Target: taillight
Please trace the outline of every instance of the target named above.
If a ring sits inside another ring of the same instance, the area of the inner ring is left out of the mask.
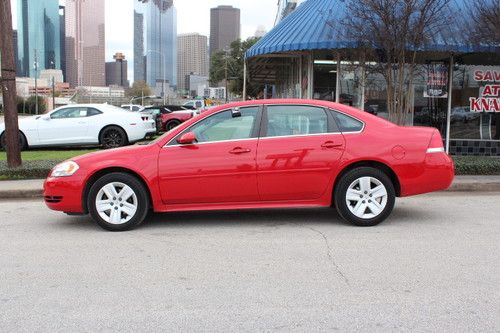
[[[439,132],[436,130],[433,134],[430,141],[427,151],[427,153],[433,153],[440,152],[444,152],[443,140]]]

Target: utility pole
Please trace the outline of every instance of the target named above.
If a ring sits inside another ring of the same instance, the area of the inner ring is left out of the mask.
[[[34,49],[34,64],[33,64],[35,72],[35,113],[37,116],[39,112],[38,99],[37,81],[38,71],[38,64],[37,53],[37,49]]]
[[[16,73],[14,56],[13,43],[12,17],[10,1],[0,1],[0,36],[0,58],[1,68],[0,89],[3,96],[5,129],[4,137],[6,143],[7,159],[8,166],[12,168],[21,166],[22,162],[21,158],[19,142],[19,135],[18,118],[16,102],[16,90],[15,77]]]

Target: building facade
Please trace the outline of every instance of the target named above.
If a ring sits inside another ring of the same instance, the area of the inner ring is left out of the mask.
[[[40,70],[47,69],[61,69],[60,33],[59,14],[59,0],[17,0],[18,8],[17,12],[18,20],[18,28],[17,32],[18,36],[17,50],[18,64],[18,75],[26,77],[33,77],[38,76]]]
[[[162,93],[165,94],[167,83],[174,88],[177,84],[177,23],[176,10],[173,4],[173,0],[136,0],[134,3],[134,81],[143,80],[147,82],[149,86],[154,87],[159,80],[165,83]]]
[[[186,76],[192,73],[204,77],[208,77],[208,40],[207,36],[204,36],[197,33],[192,33],[190,34],[182,34],[178,36],[177,43],[178,52],[177,55],[177,66],[178,90],[190,90],[188,82],[186,80]]]
[[[125,60],[125,55],[122,53],[116,53],[112,58],[116,60],[112,62],[106,62],[106,86],[115,85],[115,86],[128,87],[127,70],[127,60]]]
[[[329,0],[307,0],[300,5],[245,53],[246,73],[251,83],[270,86],[272,98],[302,98],[328,100],[348,105],[386,119],[391,119],[389,93],[392,89],[382,69],[387,68],[387,64],[377,57],[378,52],[360,53],[358,41],[345,38],[340,34],[332,34],[332,23],[342,22],[346,12],[345,3]],[[473,22],[464,19],[460,23],[458,36],[452,34],[454,30],[447,26],[444,31],[436,31],[436,36],[416,52],[414,64],[402,64],[401,75],[407,75],[412,68],[413,75],[410,87],[405,93],[404,99],[408,101],[408,111],[404,112],[403,124],[435,127],[442,133],[447,151],[457,155],[473,155],[500,156],[500,89],[495,88],[500,80],[500,44],[483,43],[475,44],[459,36],[464,36],[460,31],[473,31]],[[466,19],[473,16],[467,1],[449,3],[449,12],[460,10]],[[319,12],[333,13],[328,16],[317,16]]]
[[[67,0],[65,10],[65,26],[66,38],[65,36],[66,68],[67,81],[72,87],[81,86],[105,86],[105,8],[104,1],[100,0]]]
[[[240,38],[240,9],[229,6],[222,5],[215,8],[211,8],[210,17],[210,57],[218,50],[223,50],[228,47],[229,47],[232,42]]]

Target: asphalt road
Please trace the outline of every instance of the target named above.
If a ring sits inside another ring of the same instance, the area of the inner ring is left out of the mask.
[[[153,215],[146,224],[131,232],[113,233],[103,231],[84,217],[71,217],[49,210],[39,201],[0,201],[0,332],[113,331],[133,332],[244,331],[344,331],[372,331],[498,332],[500,327],[500,197],[498,193],[469,194],[443,193],[398,200],[391,218],[377,227],[361,228],[343,224],[335,213],[326,209],[178,213]]]

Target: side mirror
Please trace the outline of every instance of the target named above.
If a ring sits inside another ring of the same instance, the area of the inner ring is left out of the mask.
[[[45,115],[41,117],[42,119],[47,121],[51,119],[52,118],[48,115]]]
[[[195,142],[197,142],[197,140],[196,136],[194,132],[186,132],[188,133],[184,133],[181,137],[177,139],[177,142],[180,144],[191,144]]]

